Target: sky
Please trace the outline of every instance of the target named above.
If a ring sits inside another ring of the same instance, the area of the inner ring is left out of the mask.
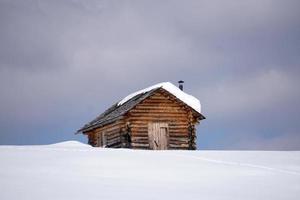
[[[185,80],[184,88],[186,92],[200,99],[202,106],[202,113],[207,119],[197,126],[197,149],[240,150],[300,150],[300,16],[298,0],[256,0],[234,1],[196,0],[176,1],[92,0],[0,0],[0,144],[46,144],[69,140],[87,141],[85,137],[74,134],[80,127],[101,113],[107,108],[130,93],[160,82],[169,81],[176,85],[178,80]]]

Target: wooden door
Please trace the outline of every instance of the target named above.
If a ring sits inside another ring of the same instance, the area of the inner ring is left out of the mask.
[[[102,133],[98,133],[97,136],[97,145],[98,147],[102,147]]]
[[[149,123],[148,126],[148,133],[150,149],[157,150],[164,150],[168,149],[168,138],[169,140],[168,133],[168,124],[166,123],[162,123],[158,122],[160,123]]]
[[[106,147],[107,142],[107,138],[105,132],[100,132],[102,133],[98,133],[98,139],[97,137],[98,141],[97,143],[99,144],[96,146],[102,147]]]
[[[107,145],[107,136],[104,131],[102,134],[102,147],[106,147]]]

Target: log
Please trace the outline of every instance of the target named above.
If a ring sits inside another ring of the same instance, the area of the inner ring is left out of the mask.
[[[131,143],[131,146],[134,147],[144,147],[149,148],[149,144],[145,144],[135,143]]]

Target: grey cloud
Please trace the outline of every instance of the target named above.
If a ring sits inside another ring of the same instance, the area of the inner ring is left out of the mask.
[[[231,115],[237,115],[238,113],[242,114],[242,112],[247,113],[257,110],[260,110],[269,106],[273,107],[275,109],[279,110],[287,99],[300,99],[300,93],[297,87],[300,83],[297,75],[288,73],[283,70],[272,69],[253,76],[244,77],[222,82],[207,88],[198,92],[199,96],[201,95],[203,100],[208,104],[208,110],[213,113],[227,113]]]
[[[274,150],[299,150],[299,146],[300,140],[299,133],[284,133],[282,134],[273,136],[272,138],[268,137],[258,136],[257,134],[253,134],[252,137],[249,133],[247,138],[238,138],[236,139],[236,143],[232,143],[231,145],[231,149],[242,149],[246,150],[249,149]]]
[[[300,50],[298,1],[201,1],[106,1],[88,0],[56,1],[40,0],[16,1],[0,0],[0,89],[1,93],[0,114],[2,130],[11,134],[18,133],[22,143],[55,141],[68,138],[81,125],[98,114],[113,103],[131,92],[161,81],[176,81],[183,78],[186,82],[185,90],[202,100],[204,114],[208,117],[199,128],[199,145],[208,148],[227,148],[237,138],[241,139],[253,134],[259,137],[267,132],[266,139],[274,137],[272,121],[268,117],[278,115],[278,108],[284,109],[284,119],[280,120],[276,117],[276,134],[289,132],[298,133],[300,128],[296,121],[299,116],[294,110],[299,110],[300,106],[297,100],[300,96],[297,90],[300,60],[298,54]],[[13,137],[1,133],[0,143],[13,141]],[[23,132],[16,128],[17,124],[27,127]],[[223,146],[221,140],[226,140]],[[39,134],[44,131],[43,137]],[[24,134],[31,135],[25,138]],[[287,113],[291,119],[286,118]]]

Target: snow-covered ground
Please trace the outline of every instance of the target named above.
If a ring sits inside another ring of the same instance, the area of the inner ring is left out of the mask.
[[[105,200],[136,199],[168,199],[173,200],[198,199],[212,200],[221,199],[244,200],[279,200],[300,199],[300,152],[258,151],[149,151],[118,149],[109,149],[93,148],[75,141],[70,141],[52,145],[34,146],[0,146],[0,200],[26,199],[31,200],[49,199],[54,200],[101,199]]]

